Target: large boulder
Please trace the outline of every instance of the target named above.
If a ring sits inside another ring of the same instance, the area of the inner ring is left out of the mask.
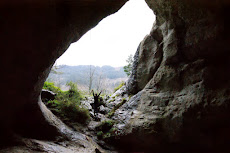
[[[153,76],[160,65],[163,57],[162,46],[162,39],[163,37],[161,33],[157,35],[147,35],[144,39],[140,44],[135,54],[134,59],[133,67],[131,75],[128,80],[127,83],[127,92],[131,94],[135,94],[143,89],[149,81]],[[160,28],[155,25],[154,28]]]
[[[51,100],[54,100],[55,99],[56,93],[53,92],[45,89],[42,89],[41,96],[41,98],[43,102],[47,102]]]

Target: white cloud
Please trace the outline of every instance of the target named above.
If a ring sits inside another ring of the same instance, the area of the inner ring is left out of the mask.
[[[100,66],[105,65],[118,66],[122,66],[126,65],[126,60],[129,54],[133,54],[134,55],[139,44],[143,40],[144,36],[148,34],[152,27],[155,17],[152,11],[148,7],[144,0],[130,0],[116,13],[104,19],[94,28],[88,32],[77,42],[72,44],[66,52],[57,60],[57,64],[60,65],[64,64],[67,65],[91,65],[89,64]]]

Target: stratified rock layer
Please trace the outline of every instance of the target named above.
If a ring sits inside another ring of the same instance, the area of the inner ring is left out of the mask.
[[[149,35],[143,41],[138,50],[138,61],[133,71],[135,76],[130,79],[135,78],[132,83],[128,82],[127,87],[129,93],[136,93],[141,90],[137,95],[117,110],[113,118],[119,121],[118,127],[121,137],[118,144],[129,150],[133,147],[133,151],[160,152],[229,152],[230,138],[230,134],[229,130],[230,126],[230,84],[229,80],[230,74],[230,50],[228,46],[230,42],[229,31],[229,16],[230,2],[224,0],[216,1],[199,0],[192,1],[188,0],[184,1],[176,0],[145,0],[156,15],[156,21]]]

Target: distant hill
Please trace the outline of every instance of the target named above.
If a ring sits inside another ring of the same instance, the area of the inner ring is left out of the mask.
[[[88,65],[72,66],[62,65],[60,66],[59,66],[55,69],[56,73],[51,72],[47,79],[49,81],[53,82],[63,90],[67,90],[66,83],[70,81],[75,82],[78,84],[79,89],[86,91],[88,91],[89,80],[90,66]],[[94,71],[94,75],[93,79],[92,88],[95,90],[102,90],[107,93],[112,93],[114,88],[119,85],[122,81],[126,81],[127,77],[123,69],[123,67],[117,67],[117,68],[109,66],[101,66],[103,67],[95,66],[91,66],[91,71]]]

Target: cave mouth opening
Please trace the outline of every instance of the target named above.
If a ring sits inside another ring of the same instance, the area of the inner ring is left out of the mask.
[[[128,78],[123,69],[130,54],[134,55],[140,43],[144,38],[145,36],[149,34],[155,20],[155,16],[152,10],[148,6],[144,0],[130,0],[116,13],[105,18],[94,28],[88,32],[77,42],[72,44],[69,48],[55,63],[44,85],[47,87],[43,89],[50,89],[53,93],[48,93],[53,100],[52,94],[60,94],[59,95],[55,102],[49,102],[44,99],[41,99],[49,109],[65,123],[70,126],[73,126],[64,121],[67,117],[70,120],[80,122],[80,124],[85,124],[87,120],[92,114],[92,109],[88,116],[86,112],[90,110],[85,110],[80,106],[81,114],[76,115],[79,110],[74,110],[75,114],[67,116],[62,113],[56,111],[60,103],[62,103],[61,99],[67,97],[67,101],[70,103],[82,104],[81,98],[89,98],[93,89],[98,94],[101,90],[103,95],[112,95],[115,87],[116,87],[124,81],[125,82]],[[71,111],[64,108],[60,108],[64,111],[71,114]],[[82,94],[80,98],[79,97],[78,92]],[[94,79],[90,78],[93,73]],[[79,109],[77,106],[73,109]],[[71,92],[74,92],[73,96]],[[76,117],[80,115],[80,118]]]
[[[13,80],[14,88],[10,88],[9,92],[3,96],[4,105],[1,118],[6,126],[3,128],[8,130],[10,136],[14,133],[30,138],[46,139],[48,137],[54,137],[48,132],[51,131],[56,131],[56,123],[54,126],[52,115],[48,110],[41,110],[40,95],[41,89],[50,69],[50,66],[55,60],[66,48],[72,40],[71,27],[66,26],[66,24],[62,24],[63,21],[68,21],[72,23],[72,17],[82,18],[80,15],[72,15],[71,13],[80,13],[86,10],[78,10],[71,7],[69,11],[70,19],[64,20],[60,14],[68,9],[67,5],[59,10],[55,10],[56,5],[47,6],[48,3],[43,4],[42,1],[39,7],[33,7],[34,3],[28,3],[28,5],[19,5],[23,8],[17,8],[18,12],[10,13],[6,12],[7,15],[3,14],[3,19],[8,19],[2,29],[8,32],[5,40],[9,40],[10,37],[17,45],[10,45],[7,42],[4,49],[18,52],[12,59],[11,53],[7,53],[3,61],[8,61],[3,65],[15,66],[15,63],[14,59],[20,59],[20,64],[15,68],[14,75],[11,71],[7,72],[5,76]],[[106,59],[103,55],[117,51],[111,51],[118,46],[123,46],[124,48],[125,43],[129,42],[129,38],[126,38],[126,40],[118,41],[125,36],[117,33],[119,37],[118,40],[110,40],[111,42],[120,42],[124,44],[111,45],[109,49],[107,49],[107,53],[101,54],[97,52],[101,49],[95,49],[94,46],[89,43],[82,46],[85,48],[92,45],[93,49],[90,49],[90,57],[92,57],[98,61],[103,61],[97,57],[92,53],[96,53]],[[103,13],[102,11],[97,11],[102,14],[95,16],[95,21],[90,21],[88,20],[83,24],[73,22],[74,24],[79,26],[86,25],[83,31],[92,25],[105,15],[112,11],[104,11],[107,13]],[[124,22],[128,20],[129,16],[127,14],[127,18],[123,19],[117,27],[125,27],[127,28],[126,32],[132,37],[130,38],[137,36],[137,30],[134,30],[128,33],[128,30],[135,25],[129,26]],[[151,24],[145,33],[136,43],[132,42],[135,46],[134,49],[125,49],[130,50],[134,53],[139,43],[145,35],[149,33],[152,23]],[[91,59],[83,57],[82,55],[78,55],[70,54],[70,56],[74,58],[75,61],[80,61],[76,58],[79,57],[87,61],[91,61]],[[99,41],[101,42],[100,47],[104,47],[104,44],[108,44],[105,40],[109,40],[107,36],[103,36],[104,40]],[[141,19],[145,17],[135,18],[138,23],[144,24]],[[91,35],[91,42],[94,42],[92,32],[88,32],[87,34]],[[122,57],[127,58],[127,55],[121,55],[117,60],[121,60]],[[8,25],[13,25],[14,30],[9,30]],[[90,16],[94,10],[90,10],[89,14],[85,14]],[[140,1],[138,0],[131,0],[127,4],[131,3],[133,1]],[[102,28],[105,34],[109,32]],[[115,31],[112,27],[108,31]],[[10,116],[10,119],[6,118],[6,114]],[[78,49],[76,52],[85,52]],[[9,10],[11,9],[3,9],[3,11]],[[45,24],[35,24],[37,23],[47,23]],[[141,30],[147,29],[139,27]],[[115,5],[114,10],[118,7]],[[22,9],[27,8],[34,8],[32,9]],[[153,16],[150,20],[154,20]],[[12,109],[12,104],[15,107]],[[114,58],[112,54],[109,55]],[[112,59],[108,59],[109,62]],[[1,130],[5,132],[7,130]],[[57,134],[54,132],[54,136]]]
[[[93,89],[99,88],[97,84],[101,82],[100,79],[107,80],[106,84],[110,84],[107,93],[111,94],[115,86],[119,85],[123,81],[127,81],[127,75],[123,72],[123,67],[128,64],[127,60],[130,55],[134,55],[139,44],[150,31],[152,27],[155,17],[154,13],[148,6],[144,0],[130,0],[116,13],[109,16],[105,18],[94,28],[89,31],[79,40],[75,43],[71,44],[65,53],[58,59],[54,65],[53,69],[48,77],[47,81],[55,82],[54,84],[64,90],[68,89],[66,83],[70,81],[77,82],[78,86],[81,90],[88,91],[87,83],[89,79],[88,73],[95,70],[95,74],[97,76],[93,85]],[[53,73],[54,68],[61,73]],[[65,72],[70,73],[69,76],[65,76]],[[112,84],[108,82],[113,82]]]
[[[148,6],[144,0],[130,0],[116,13],[105,18],[94,28],[89,31],[77,42],[72,44],[69,48],[55,63],[44,85],[42,93],[42,100],[48,109],[68,126],[74,129],[82,128],[84,129],[94,121],[99,121],[97,124],[101,123],[95,115],[95,96],[92,98],[92,90],[96,93],[101,93],[102,100],[99,98],[98,100],[105,109],[105,111],[101,111],[97,114],[109,115],[107,104],[106,97],[112,97],[115,88],[128,79],[123,67],[130,63],[126,63],[128,58],[133,56],[144,37],[150,33],[155,17],[153,11]]]

